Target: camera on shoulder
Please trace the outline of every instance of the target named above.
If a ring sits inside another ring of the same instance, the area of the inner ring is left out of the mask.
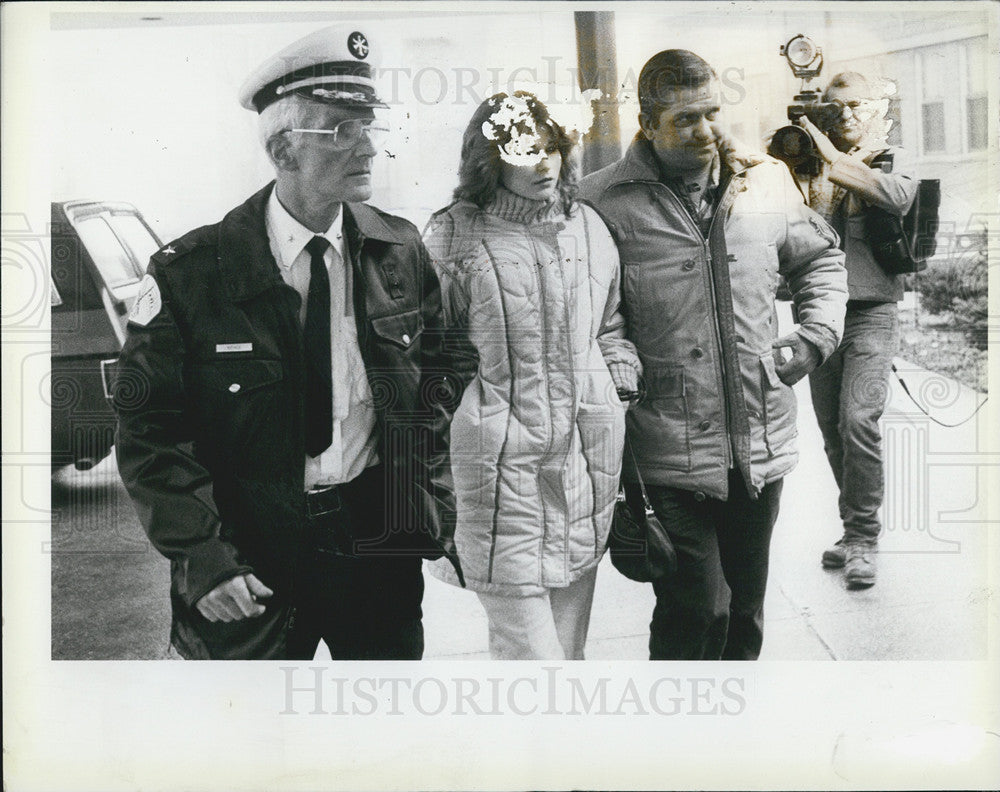
[[[789,168],[804,176],[818,175],[823,164],[810,134],[795,123],[804,116],[821,130],[826,130],[836,121],[843,109],[839,102],[821,102],[821,90],[808,87],[809,83],[820,74],[823,64],[822,50],[806,36],[798,34],[781,47],[779,51],[786,60],[794,75],[803,81],[799,91],[793,98],[793,103],[787,107],[787,117],[793,124],[779,128],[774,134],[768,148],[769,154],[786,163]]]

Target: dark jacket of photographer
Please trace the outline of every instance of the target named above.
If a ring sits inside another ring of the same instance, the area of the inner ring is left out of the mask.
[[[881,302],[896,302],[903,298],[904,280],[902,276],[887,274],[875,260],[865,230],[865,205],[873,205],[900,216],[906,215],[917,192],[918,180],[913,177],[904,151],[894,148],[885,150],[858,150],[841,156],[828,166],[826,175],[830,182],[846,191],[831,217],[831,223],[840,235],[841,245],[845,252],[850,300]]]
[[[282,280],[264,229],[269,186],[226,215],[220,223],[193,231],[153,255],[148,272],[157,298],[141,323],[130,322],[114,391],[119,423],[116,445],[120,473],[153,545],[171,561],[172,643],[186,658],[204,657],[198,629],[226,629],[194,618],[195,602],[223,581],[250,570],[276,593],[272,602],[290,614],[304,514],[304,346],[298,315],[301,297]],[[345,204],[344,228],[355,274],[354,305],[360,347],[375,404],[380,457],[386,472],[386,525],[372,526],[371,540],[389,552],[440,556],[453,506],[447,457],[448,391],[443,365],[439,284],[417,230],[410,223],[362,204]],[[253,653],[281,655],[280,646]]]

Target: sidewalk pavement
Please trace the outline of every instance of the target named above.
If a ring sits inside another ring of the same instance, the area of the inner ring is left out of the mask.
[[[826,460],[805,382],[797,384],[800,463],[786,481],[779,518],[773,535],[762,660],[848,659],[985,660],[990,627],[996,628],[996,602],[990,600],[990,565],[997,556],[995,539],[990,545],[989,529],[997,524],[996,484],[1000,452],[986,447],[987,407],[957,428],[942,428],[924,416],[893,379],[890,404],[883,421],[887,490],[877,584],[869,590],[846,591],[841,572],[821,569],[820,552],[840,536],[836,488]],[[168,565],[148,544],[110,458],[87,474],[67,469],[57,474],[52,529],[52,656],[61,659],[149,659],[165,657],[169,630]],[[587,653],[591,660],[645,660],[653,596],[650,586],[631,582],[617,573],[606,556],[599,568]],[[486,618],[474,593],[447,585],[427,574],[424,615],[427,659],[488,659]],[[971,415],[984,396],[899,359],[897,365],[912,394],[940,421],[956,424]],[[779,315],[783,333],[790,323],[786,303]],[[987,521],[986,509],[991,495],[993,523]],[[329,657],[323,645],[317,659]]]
[[[893,377],[890,402],[883,419],[887,490],[878,558],[878,584],[867,590],[847,591],[841,571],[822,569],[820,561],[822,550],[841,536],[836,486],[827,463],[805,380],[797,385],[800,463],[786,479],[779,517],[773,535],[762,660],[979,660],[987,658],[991,566],[996,555],[996,539],[990,544],[989,527],[997,522],[995,501],[990,524],[985,510],[1000,460],[997,450],[986,448],[987,407],[957,428],[941,427],[922,414]],[[600,563],[586,653],[589,660],[646,660],[649,624],[654,601],[651,585],[632,582],[618,574],[607,556]],[[429,659],[487,659],[487,622],[476,594],[450,586],[425,573],[425,657]],[[912,394],[939,421],[955,424],[970,416],[986,396],[899,359],[896,366]],[[784,303],[778,313],[785,332],[791,323]]]

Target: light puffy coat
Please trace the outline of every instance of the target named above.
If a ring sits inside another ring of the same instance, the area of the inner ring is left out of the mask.
[[[639,367],[633,345],[626,338],[620,303],[619,260],[613,241],[601,218],[589,207],[575,206],[569,218],[555,206],[529,202],[502,189],[485,211],[465,201],[452,205],[433,217],[424,236],[442,284],[443,306],[450,333],[453,364],[466,386],[450,427],[450,447],[457,506],[455,545],[469,589],[521,597],[569,585],[598,563],[605,549],[620,473],[624,434],[624,411],[608,369],[610,362]],[[434,564],[431,571],[454,583],[454,572],[445,565]]]
[[[751,494],[786,475],[796,464],[796,397],[777,376],[772,342],[778,338],[775,297],[780,275],[784,275],[797,306],[801,336],[811,343],[824,361],[840,343],[847,295],[844,255],[830,226],[807,206],[784,164],[768,157],[736,153],[730,147],[720,150],[722,189],[707,238],[677,195],[661,182],[656,157],[645,140],[636,138],[622,160],[583,179],[579,192],[599,210],[617,241],[623,266],[623,309],[644,370],[648,394],[628,413],[628,437],[645,482],[685,489],[723,500],[728,497],[728,470],[734,466],[741,471]]]

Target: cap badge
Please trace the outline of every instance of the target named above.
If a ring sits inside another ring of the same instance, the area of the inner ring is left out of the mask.
[[[361,32],[352,32],[348,39],[348,47],[352,55],[359,59],[365,59],[370,52],[370,46],[366,37]]]

